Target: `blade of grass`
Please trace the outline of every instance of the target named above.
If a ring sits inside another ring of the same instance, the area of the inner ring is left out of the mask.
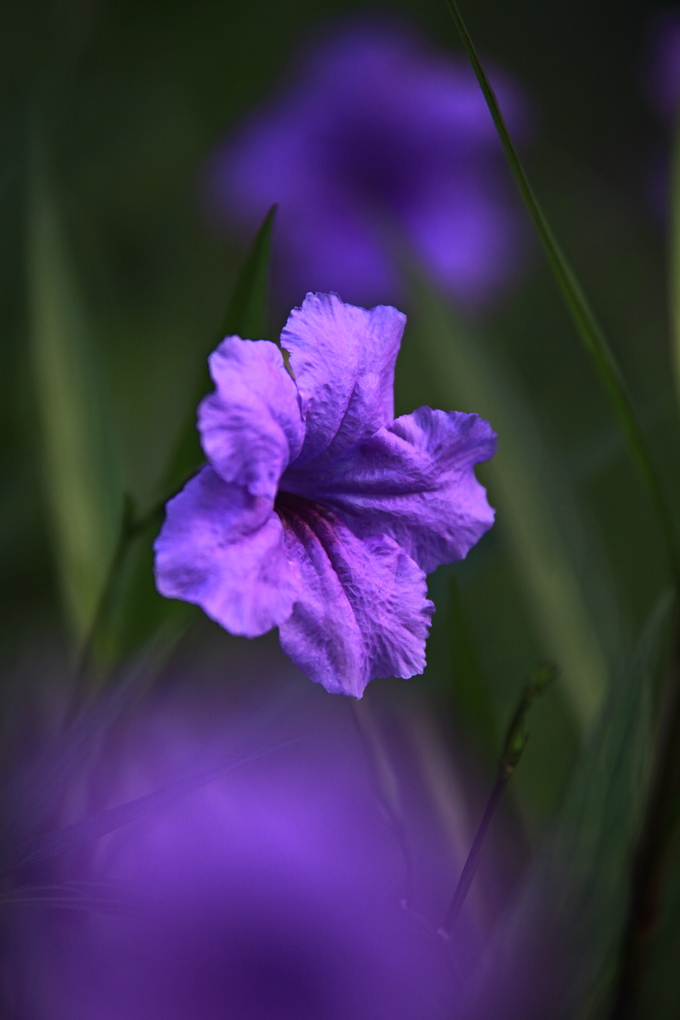
[[[559,245],[531,186],[502,114],[499,104],[455,0],[446,1],[485,98],[520,193],[534,224],[553,272],[577,331],[600,377],[618,418],[655,509],[664,539],[676,588],[680,589],[680,554],[674,518],[656,470],[619,366],[576,276]]]
[[[268,329],[267,302],[272,233],[277,207],[274,203],[267,213],[253,241],[248,255],[240,273],[223,322],[223,335],[236,334],[244,338],[258,339],[266,337]]]
[[[45,472],[52,514],[54,538],[65,603],[76,637],[81,640],[91,623],[104,584],[108,563],[112,555],[122,506],[111,435],[91,335],[54,194],[41,151],[36,142],[32,155],[32,169],[29,186],[27,239],[28,312],[34,382],[40,420]]]
[[[267,298],[272,232],[277,206],[273,205],[268,212],[255,237],[238,277],[222,323],[219,338],[229,335],[238,335],[244,338],[259,339],[267,336]],[[201,367],[190,405],[190,412],[179,433],[170,455],[160,488],[163,503],[195,472],[204,459],[196,427],[196,407],[212,386],[206,361]]]

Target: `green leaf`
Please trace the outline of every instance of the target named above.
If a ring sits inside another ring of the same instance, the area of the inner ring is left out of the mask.
[[[635,838],[641,823],[649,775],[653,700],[659,666],[669,630],[674,604],[673,594],[663,593],[650,615],[627,666],[611,684],[599,718],[577,766],[559,818],[532,861],[523,890],[510,917],[500,926],[486,964],[474,983],[493,979],[499,989],[514,989],[519,1002],[508,1002],[507,1016],[541,1016],[563,1018],[606,1015],[608,983],[625,911],[630,862]]]
[[[223,335],[235,334],[244,338],[257,339],[267,337],[267,299],[272,230],[277,207],[273,205],[268,212],[255,238],[237,281],[223,324]]]
[[[237,280],[223,321],[219,339],[224,336],[235,335],[250,339],[266,338],[267,330],[267,296],[272,232],[277,206],[272,205],[255,237]],[[160,486],[161,495],[164,501],[195,472],[204,459],[196,427],[196,407],[212,386],[206,362],[201,365],[190,406],[189,416],[179,432]]]
[[[462,17],[456,0],[446,0],[483,93],[520,193],[534,224],[554,275],[577,331],[610,399],[655,509],[666,545],[676,585],[680,589],[680,553],[673,514],[658,475],[619,366],[601,327],[572,268],[561,249],[532,188],[509,132],[493,89]]]
[[[583,730],[587,729],[597,713],[608,673],[605,627],[595,618],[574,564],[573,545],[567,538],[564,523],[568,518],[573,529],[579,514],[568,506],[570,493],[553,479],[553,470],[538,427],[527,404],[499,359],[487,353],[482,336],[463,324],[423,280],[412,277],[417,311],[410,321],[418,333],[418,351],[433,386],[446,405],[477,412],[488,418],[499,435],[499,452],[484,468],[497,509],[496,529],[509,548],[525,602],[544,655],[558,664],[563,676],[562,684]],[[589,585],[596,584],[599,606],[605,605],[615,617],[617,601],[600,576],[594,581],[597,556],[589,556]]]
[[[28,313],[33,373],[41,430],[44,470],[51,509],[54,539],[65,604],[77,638],[81,640],[93,617],[114,550],[121,505],[112,434],[97,366],[91,328],[87,318],[56,200],[42,157],[36,145],[29,185],[27,235],[27,271]]]

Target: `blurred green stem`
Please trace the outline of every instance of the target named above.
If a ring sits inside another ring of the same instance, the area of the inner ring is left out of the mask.
[[[680,554],[673,515],[663,490],[618,363],[579,283],[556,239],[531,186],[502,114],[499,104],[455,0],[446,0],[488,106],[520,193],[538,233],[545,252],[570,314],[587,352],[593,362],[615,411],[654,506],[665,542],[676,588],[680,591]]]

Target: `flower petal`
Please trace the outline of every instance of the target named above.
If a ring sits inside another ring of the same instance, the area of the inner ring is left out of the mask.
[[[441,411],[422,407],[379,431],[340,461],[319,472],[289,469],[280,481],[282,489],[314,499],[338,511],[357,535],[388,534],[428,573],[441,564],[464,558],[468,551],[493,524],[494,512],[487,502],[485,490],[475,478],[473,465],[491,457],[496,450],[496,437],[489,424],[475,414]]]
[[[366,684],[374,677],[411,677],[425,668],[425,642],[434,606],[426,597],[425,574],[392,538],[384,536],[357,538],[331,510],[300,497],[280,495],[276,505],[283,522],[289,554],[298,564],[302,578],[302,588],[291,616],[279,626],[282,648],[312,680],[323,685],[330,692],[361,697]]]
[[[162,595],[198,604],[213,619],[230,632],[249,637],[259,636],[284,621],[290,614],[300,586],[299,569],[289,559],[283,539],[283,529],[279,518],[272,510],[266,498],[254,498],[244,488],[225,483],[211,467],[205,467],[167,504],[165,521],[154,546],[156,585]]]
[[[288,351],[299,394],[306,435],[298,461],[307,462],[324,454],[324,462],[342,456],[355,444],[369,437],[393,419],[393,388],[394,368],[406,319],[404,315],[390,306],[376,306],[371,311],[343,303],[336,295],[308,294],[301,307],[293,310],[281,335],[282,346]]]
[[[211,355],[209,361],[211,374],[217,390],[201,402],[198,413],[202,444],[206,455],[220,476],[227,482],[245,486],[252,496],[265,496],[273,500],[281,474],[289,462],[296,457],[302,444],[303,429],[295,383],[286,369],[280,349],[270,341],[252,341],[233,336],[225,339]]]

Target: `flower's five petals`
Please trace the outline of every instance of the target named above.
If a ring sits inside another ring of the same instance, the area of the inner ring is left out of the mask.
[[[205,467],[167,505],[165,522],[155,544],[157,588],[162,595],[198,604],[206,614],[232,633],[249,637],[260,636],[289,617],[300,589],[300,572],[287,555],[281,519],[269,508],[267,498],[254,498],[244,489],[227,483],[210,467]]]
[[[296,458],[302,445],[303,430],[296,387],[284,364],[281,352],[276,345],[268,341],[248,341],[232,335],[226,338],[210,356],[209,363],[216,390],[203,400],[199,408],[199,428],[204,450],[213,467],[225,481],[244,486],[252,496],[264,496],[273,501],[280,476],[288,463]]]
[[[494,512],[487,502],[486,492],[474,475],[474,465],[491,457],[496,449],[496,436],[488,423],[477,415],[443,411],[423,407],[380,430],[327,471],[321,473],[295,467],[283,476],[282,487],[320,501],[337,510],[357,535],[388,534],[428,573],[440,565],[464,558],[468,551],[493,524]]]
[[[422,672],[425,666],[425,642],[434,606],[426,597],[425,575],[415,562],[389,537],[380,535],[361,540],[329,509],[302,498],[282,493],[276,504],[285,528],[285,538],[291,558],[299,565],[302,581],[301,593],[291,616],[280,625],[280,641],[285,652],[312,680],[323,685],[330,692],[361,697],[366,684],[374,677],[409,677]]]
[[[281,335],[282,346],[289,352],[291,366],[297,385],[306,435],[298,463],[306,463],[323,455],[323,461],[328,462],[342,456],[357,443],[372,436],[381,426],[389,424],[394,418],[393,394],[394,368],[406,320],[403,314],[390,306],[378,306],[369,310],[345,304],[334,294],[308,294],[301,307],[293,310]]]

